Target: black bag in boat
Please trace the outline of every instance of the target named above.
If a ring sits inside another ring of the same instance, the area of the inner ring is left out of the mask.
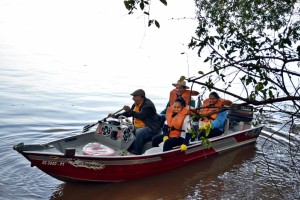
[[[238,109],[228,110],[227,117],[231,122],[235,121],[236,122],[241,122],[239,121],[247,122],[251,122],[253,119],[253,106],[241,106],[240,109]]]

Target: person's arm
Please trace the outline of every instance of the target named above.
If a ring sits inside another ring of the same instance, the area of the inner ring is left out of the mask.
[[[118,118],[120,116],[131,117],[132,115],[131,116],[131,111],[133,111],[134,107],[134,103],[131,107],[130,109],[130,107],[125,105],[123,108],[125,111],[125,112],[115,115],[114,118]]]

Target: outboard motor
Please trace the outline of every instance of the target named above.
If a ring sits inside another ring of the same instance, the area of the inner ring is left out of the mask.
[[[231,128],[235,126],[241,122],[251,122],[253,119],[253,106],[241,106],[240,109],[228,110],[227,117],[228,118],[230,123],[229,123]]]

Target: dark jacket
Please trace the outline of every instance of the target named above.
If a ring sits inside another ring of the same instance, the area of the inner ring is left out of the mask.
[[[145,126],[149,127],[152,131],[154,135],[159,134],[161,131],[161,123],[160,116],[156,113],[156,109],[155,106],[151,100],[147,98],[145,98],[144,102],[141,104],[139,112],[137,112],[133,111],[133,110],[135,106],[134,103],[131,107],[131,110],[128,112],[124,112],[120,114],[116,115],[116,117],[120,117],[118,116],[122,115],[126,117],[131,117],[136,118],[144,122],[145,124]]]

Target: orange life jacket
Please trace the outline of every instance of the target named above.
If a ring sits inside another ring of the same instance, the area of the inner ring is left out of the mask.
[[[194,96],[196,94],[197,96],[198,92],[197,91],[197,95],[195,92],[196,91],[186,90],[185,90],[181,96],[185,101],[186,105],[189,105],[190,103],[191,96]],[[175,101],[178,97],[176,91],[176,89],[173,89],[170,93],[169,101],[169,105],[172,106]]]
[[[169,136],[170,138],[179,137],[180,137],[182,130],[182,126],[185,118],[190,112],[188,108],[183,108],[178,114],[173,117],[172,116],[173,112],[173,107],[169,107],[167,110],[166,114],[166,118],[168,126],[170,127]]]
[[[209,117],[204,117],[203,120],[205,122],[210,122],[211,120],[215,120],[217,118],[218,114],[219,111],[221,106],[224,106],[224,102],[225,103],[226,103],[225,105],[228,105],[229,101],[231,105],[231,101],[227,100],[219,99],[211,108],[207,106],[211,105],[210,104],[210,103],[209,99],[207,99],[203,101],[203,103],[202,107],[204,107],[204,108],[199,110],[199,114],[204,116],[212,112],[217,112],[217,113],[207,116]],[[208,108],[205,108],[206,107]]]

